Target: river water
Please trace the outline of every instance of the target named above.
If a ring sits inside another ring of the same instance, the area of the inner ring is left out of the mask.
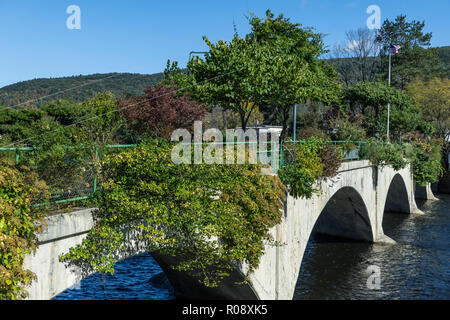
[[[394,245],[382,245],[347,241],[312,235],[305,252],[294,296],[295,300],[317,299],[450,299],[450,195],[438,195],[439,201],[418,202],[419,207],[424,211],[425,215],[411,215],[396,213],[386,213],[383,222],[384,233],[398,242]],[[54,300],[100,300],[111,299],[115,300],[128,299],[163,300],[175,299],[172,288],[156,262],[147,253],[118,263],[114,275],[102,278],[96,274],[84,279],[81,283],[57,296]],[[379,275],[379,286],[369,285],[376,283],[372,278]],[[369,266],[378,272],[371,276],[368,270]]]

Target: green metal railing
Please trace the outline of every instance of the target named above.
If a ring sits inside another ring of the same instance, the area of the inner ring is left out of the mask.
[[[98,175],[94,168],[95,162],[91,161],[87,163],[92,166],[92,183],[87,182],[85,183],[91,186],[78,191],[82,191],[86,195],[73,196],[69,196],[64,199],[56,199],[68,191],[57,191],[53,192],[51,196],[52,200],[49,202],[36,204],[33,206],[37,207],[46,205],[51,204],[60,204],[77,201],[87,200],[92,198],[95,193],[98,189]],[[0,153],[11,153],[11,158],[14,159],[16,165],[20,165],[21,161],[24,157],[23,153],[28,153],[38,151],[40,150],[40,148],[32,147],[24,147],[10,148],[0,147]],[[130,148],[138,146],[134,144],[132,145],[106,145],[102,146],[102,149],[115,149]],[[99,148],[94,146],[95,159],[101,159],[103,155],[99,153]],[[30,166],[30,169],[38,169],[49,168],[51,167],[34,166]],[[66,149],[72,149],[76,147],[67,146]],[[87,146],[79,148],[85,149],[92,148]]]

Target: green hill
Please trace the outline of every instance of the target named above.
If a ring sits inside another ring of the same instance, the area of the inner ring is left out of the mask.
[[[6,86],[0,89],[0,105],[9,106],[29,106],[33,105],[38,106],[47,101],[56,99],[63,98],[80,102],[92,97],[98,92],[109,91],[113,92],[118,97],[125,95],[140,95],[145,87],[153,85],[164,78],[164,73],[159,73],[150,75],[125,73],[111,73],[107,74],[101,74],[85,75],[57,78],[47,78],[37,79],[21,82]],[[46,96],[49,96],[43,99],[39,99]]]

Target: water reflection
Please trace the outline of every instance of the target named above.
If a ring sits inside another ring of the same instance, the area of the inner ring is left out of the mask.
[[[170,300],[175,299],[173,289],[157,263],[149,254],[143,254],[120,262],[115,265],[115,271],[114,275],[107,275],[103,278],[96,274],[92,275],[80,282],[79,286],[67,290],[53,299],[56,300]]]

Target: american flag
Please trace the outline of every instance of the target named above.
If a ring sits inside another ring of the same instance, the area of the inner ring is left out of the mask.
[[[391,44],[390,48],[389,49],[389,53],[392,54],[398,54],[399,50],[402,47],[398,45]]]

